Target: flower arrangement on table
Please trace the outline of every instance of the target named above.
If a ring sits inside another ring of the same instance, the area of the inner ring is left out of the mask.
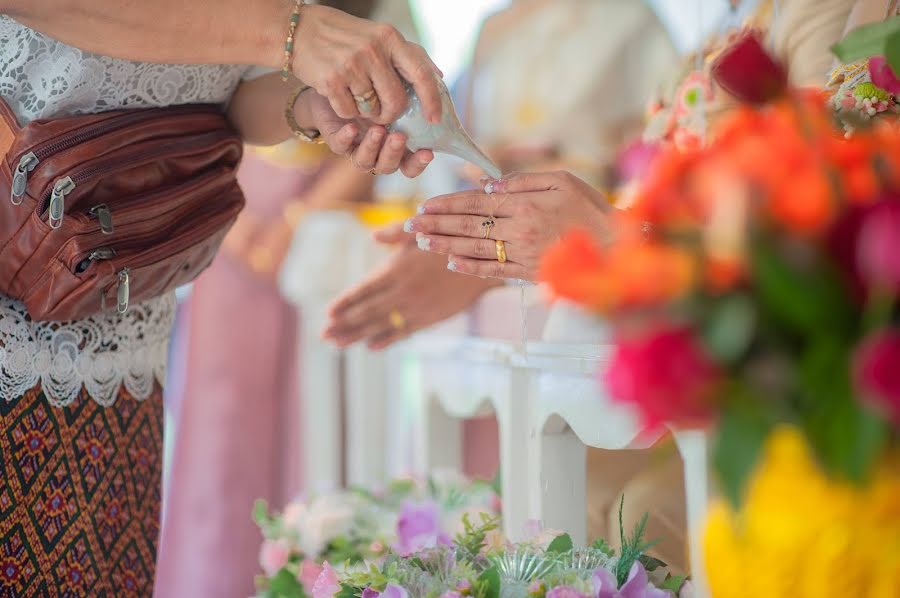
[[[484,514],[476,524],[466,515],[462,519],[464,528],[452,543],[424,549],[407,555],[390,554],[378,564],[372,564],[367,568],[346,568],[340,573],[327,562],[310,590],[312,598],[620,598],[660,598],[687,597],[691,594],[690,583],[668,574],[663,563],[645,554],[650,545],[643,541],[643,522],[637,526],[630,538],[622,537],[622,549],[618,555],[605,541],[599,541],[589,548],[574,549],[569,535],[542,534],[539,540],[514,545],[505,542],[497,530],[497,520]]]
[[[767,55],[757,37],[742,36],[718,58],[712,70],[717,83],[744,103],[717,121],[705,146],[684,150],[669,147],[657,157],[630,211],[621,213],[616,241],[601,247],[589,234],[575,231],[545,256],[542,276],[557,296],[577,302],[609,318],[616,331],[614,354],[602,378],[612,398],[637,407],[647,427],[716,425],[713,465],[725,498],[710,513],[706,540],[708,573],[713,596],[900,596],[900,402],[900,133],[882,119],[872,119],[846,139],[824,94],[788,89],[785,70]]]
[[[463,515],[496,517],[500,512],[500,498],[492,483],[468,479],[450,472],[440,472],[426,479],[397,479],[378,492],[356,488],[292,502],[280,513],[270,513],[266,501],[257,501],[253,515],[265,538],[260,551],[260,563],[265,573],[256,579],[260,595],[275,598],[303,598],[303,587],[310,588],[321,571],[323,562],[357,564],[367,561],[379,561],[391,553],[405,554],[450,543],[452,537],[463,530]]]

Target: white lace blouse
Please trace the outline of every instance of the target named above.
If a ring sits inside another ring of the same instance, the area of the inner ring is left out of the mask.
[[[0,399],[12,400],[40,383],[50,403],[62,407],[75,399],[83,385],[94,400],[103,405],[112,405],[122,385],[139,400],[149,396],[156,382],[163,382],[169,337],[175,313],[174,294],[132,306],[125,315],[105,314],[76,322],[58,323],[32,323],[22,303],[0,296]],[[224,103],[229,99],[247,69],[240,66],[191,65],[167,65],[131,62],[83,52],[23,26],[5,15],[0,15],[0,95],[13,109],[22,124],[34,119],[70,114],[99,112],[124,107],[146,107],[188,103]]]

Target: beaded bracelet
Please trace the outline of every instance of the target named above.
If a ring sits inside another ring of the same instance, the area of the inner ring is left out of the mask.
[[[292,68],[294,45],[294,38],[299,22],[301,9],[305,4],[305,0],[294,0],[294,4],[290,18],[289,31],[285,42],[284,51],[284,59],[282,71],[282,81],[287,82],[292,74]]]

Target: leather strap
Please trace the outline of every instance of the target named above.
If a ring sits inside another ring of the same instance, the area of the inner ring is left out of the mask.
[[[13,144],[20,128],[15,115],[12,110],[4,100],[0,96],[0,157],[4,157]]]

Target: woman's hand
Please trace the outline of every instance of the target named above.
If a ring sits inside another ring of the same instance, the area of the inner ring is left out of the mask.
[[[424,149],[413,153],[408,151],[406,147],[407,135],[398,132],[388,133],[385,127],[359,119],[348,120],[340,117],[333,111],[327,99],[311,90],[301,95],[302,103],[298,101],[298,110],[307,110],[306,114],[298,117],[298,122],[309,122],[320,132],[328,146],[335,154],[348,157],[351,163],[358,169],[382,175],[394,173],[399,169],[406,177],[413,178],[421,174],[434,158],[433,151]]]
[[[404,80],[412,85],[421,101],[424,116],[433,123],[440,123],[442,104],[435,77],[440,72],[421,47],[408,41],[392,26],[357,18],[335,9],[323,6],[309,5],[303,7],[295,39],[294,74],[302,81],[311,86],[328,99],[336,114],[343,119],[362,117],[385,125],[396,120],[406,108],[408,103]],[[374,91],[379,101],[359,106],[353,97],[364,97]]]
[[[469,191],[437,197],[426,201],[419,215],[407,221],[405,231],[417,233],[419,249],[450,256],[448,269],[461,273],[484,277],[535,280],[540,260],[546,250],[571,228],[586,227],[602,239],[608,238],[611,232],[610,214],[613,209],[602,194],[569,172],[517,174],[489,183],[485,191]],[[504,241],[507,258],[505,264],[498,261],[496,240]]]
[[[341,347],[364,341],[371,350],[382,350],[418,331],[447,319],[471,306],[486,290],[498,286],[498,281],[459,276],[447,271],[445,259],[441,256],[420,252],[409,241],[405,241],[387,263],[356,287],[347,291],[331,305],[329,322],[322,336]],[[383,241],[396,241],[403,231],[387,231],[378,238]]]

